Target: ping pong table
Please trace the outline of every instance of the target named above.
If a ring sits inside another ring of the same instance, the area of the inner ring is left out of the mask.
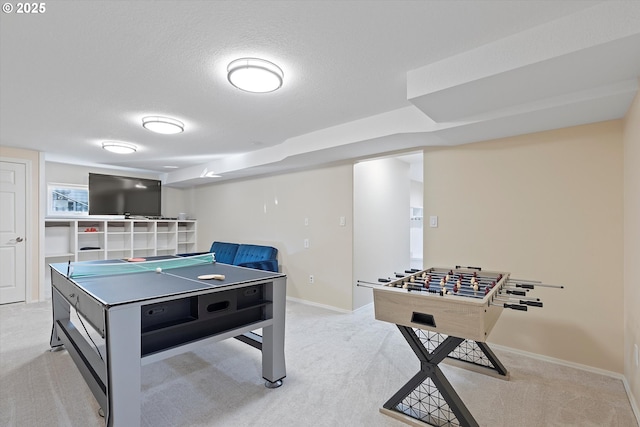
[[[217,263],[210,253],[204,255],[159,257],[141,262],[128,262],[124,260],[94,261],[50,264],[52,289],[53,323],[50,344],[52,348],[65,347],[100,405],[107,426],[135,426],[140,424],[140,402],[141,366],[196,349],[205,344],[234,337],[262,351],[262,375],[268,388],[280,387],[285,376],[284,342],[286,275]],[[95,337],[98,333],[105,342],[102,348],[95,344],[84,322],[91,324]],[[72,306],[86,332],[82,333],[72,320]],[[216,275],[217,280],[198,279],[198,276]],[[262,336],[252,332],[261,328]]]

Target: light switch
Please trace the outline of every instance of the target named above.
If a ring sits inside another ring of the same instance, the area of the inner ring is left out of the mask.
[[[430,227],[434,228],[438,227],[438,217],[436,216],[430,216],[429,223]]]

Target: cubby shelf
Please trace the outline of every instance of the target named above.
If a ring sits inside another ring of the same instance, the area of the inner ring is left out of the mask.
[[[196,251],[196,220],[145,220],[135,219],[131,220],[119,219],[115,220],[77,219],[67,219],[47,218],[45,222],[45,265],[54,262],[96,260],[120,258],[142,257],[160,255],[173,255],[179,253],[190,253]]]

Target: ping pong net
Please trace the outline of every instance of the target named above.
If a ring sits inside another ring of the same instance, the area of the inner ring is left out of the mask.
[[[76,263],[70,262],[68,265],[67,278],[76,278],[102,276],[128,274],[162,270],[162,271],[185,267],[208,264],[213,263],[213,253],[182,257],[136,262],[101,262],[97,263],[85,262]]]

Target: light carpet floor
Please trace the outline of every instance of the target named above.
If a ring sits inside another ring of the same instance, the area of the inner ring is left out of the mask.
[[[281,388],[270,390],[263,386],[259,351],[236,340],[229,340],[204,346],[195,351],[144,366],[142,372],[141,409],[143,426],[372,426],[389,427],[406,425],[379,412],[379,407],[419,370],[418,360],[394,325],[374,320],[372,306],[348,315],[288,300],[287,308],[285,353],[288,374]],[[637,423],[622,383],[619,379],[539,360],[503,350],[494,350],[512,376],[507,381],[445,364],[440,367],[481,426],[525,426],[636,427]],[[48,352],[52,319],[50,303],[0,305],[0,426],[102,426],[105,420],[98,415],[98,405],[66,351]]]

